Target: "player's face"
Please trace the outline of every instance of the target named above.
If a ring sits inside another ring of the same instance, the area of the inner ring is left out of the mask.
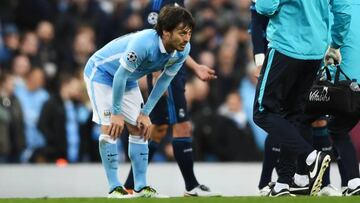
[[[171,50],[183,51],[190,40],[192,33],[192,32],[191,28],[187,27],[185,27],[181,24],[180,24],[171,32],[170,32],[168,44]]]

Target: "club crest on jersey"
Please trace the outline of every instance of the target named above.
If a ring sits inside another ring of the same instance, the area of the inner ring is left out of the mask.
[[[104,110],[104,117],[110,117],[111,115],[111,111],[109,110]]]
[[[136,62],[137,58],[137,56],[135,52],[131,51],[132,52],[128,52],[127,55],[127,59],[128,61],[133,63]]]
[[[179,58],[173,58],[169,59],[169,61],[165,64],[165,68],[166,67],[170,66],[176,63],[178,59]]]
[[[149,24],[154,25],[157,23],[158,15],[159,14],[155,12],[151,12],[148,16],[148,18],[147,19]]]
[[[186,114],[185,110],[182,108],[181,109],[180,107],[179,112],[178,114],[180,118],[184,118]]]

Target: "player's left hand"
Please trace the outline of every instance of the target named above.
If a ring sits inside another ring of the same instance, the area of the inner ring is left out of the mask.
[[[145,115],[141,113],[140,113],[137,119],[137,126],[140,130],[140,136],[141,136],[145,139],[143,140],[148,140],[150,138],[152,127],[152,123],[149,117],[150,116]]]
[[[199,66],[198,64],[194,70],[196,75],[200,80],[205,81],[209,81],[217,78],[217,75],[215,74],[215,70],[205,65],[200,64]]]
[[[251,73],[251,76],[255,78],[256,79],[258,79],[259,78],[262,67],[262,65],[258,66],[257,66],[255,70]]]
[[[341,54],[339,49],[334,49],[336,48],[329,47],[325,54],[324,60],[324,64],[326,65],[335,64],[340,64],[342,59]]]

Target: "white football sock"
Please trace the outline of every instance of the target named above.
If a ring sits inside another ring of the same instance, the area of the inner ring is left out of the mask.
[[[295,184],[301,187],[307,186],[309,184],[309,180],[308,175],[304,175],[296,174],[295,172],[294,179]]]
[[[317,152],[315,149],[314,151],[313,151],[307,156],[306,160],[306,164],[309,166],[314,162],[316,158]]]

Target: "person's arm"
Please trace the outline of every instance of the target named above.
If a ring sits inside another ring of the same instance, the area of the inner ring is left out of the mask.
[[[257,11],[252,9],[251,12],[251,27],[250,32],[252,41],[255,63],[257,67],[262,66],[263,63],[265,58],[265,53],[267,48],[266,33],[266,28],[268,24],[269,18],[256,12]]]
[[[168,87],[171,81],[175,76],[182,66],[187,58],[188,58],[190,51],[190,44],[188,43],[185,49],[179,59],[173,64],[167,67],[164,67],[164,69],[162,73],[157,80],[149,96],[147,101],[141,111],[141,113],[147,116],[150,114],[155,105]]]
[[[268,16],[271,16],[275,14],[279,7],[280,1],[281,0],[257,0],[255,4],[256,11],[260,14]]]
[[[145,36],[141,36],[137,38],[132,38],[129,42],[125,52],[123,54],[120,59],[120,65],[115,73],[113,81],[112,92],[112,105],[110,121],[110,125],[107,132],[112,138],[116,139],[121,133],[124,127],[124,117],[122,113],[121,105],[123,100],[123,96],[125,91],[127,80],[129,77],[142,62],[146,58],[147,54],[147,47],[142,42],[147,39],[141,39]]]
[[[198,64],[191,56],[188,56],[186,60],[186,64],[188,68],[192,70],[199,79],[203,81],[210,81],[208,80],[216,79],[217,77],[215,74],[215,70],[207,66],[202,64]]]
[[[342,46],[344,42],[344,38],[345,38],[348,32],[350,26],[351,18],[351,7],[348,1],[349,0],[330,0],[331,10],[334,16],[334,23],[331,28],[331,33],[332,41],[330,46],[333,48],[337,49],[341,47]]]
[[[146,140],[150,138],[151,130],[151,126],[152,124],[149,116],[152,110],[160,98],[164,93],[167,89],[170,84],[171,80],[173,79],[176,74],[172,74],[166,71],[166,69],[165,69],[158,78],[150,94],[137,119],[137,126],[140,130],[140,136],[142,136],[144,140]],[[178,65],[178,69],[180,69],[182,64]]]
[[[164,93],[168,87],[171,81],[174,77],[177,74],[170,74],[165,70],[164,70],[159,77],[156,82],[150,94],[146,103],[141,111],[141,113],[147,116],[149,115],[157,102]],[[181,66],[180,64],[179,69]]]
[[[331,11],[333,14],[334,18],[334,22],[331,28],[331,38],[332,40],[330,45],[328,49],[325,54],[324,61],[325,65],[336,63],[334,64],[340,64],[341,62],[341,54],[339,48],[343,45],[344,41],[349,29],[351,20],[351,10],[348,0],[331,0],[330,3],[331,7]]]
[[[255,64],[257,68],[256,70],[251,72],[251,77],[258,78],[263,64],[265,59],[265,53],[267,48],[266,31],[267,26],[269,21],[269,17],[259,14],[256,10],[252,9],[251,10],[251,34],[253,47],[254,59]]]
[[[112,89],[112,114],[115,115],[119,115],[122,113],[121,109],[121,105],[123,97],[125,91],[126,83],[128,78],[132,72],[120,65],[114,76],[113,84]]]

